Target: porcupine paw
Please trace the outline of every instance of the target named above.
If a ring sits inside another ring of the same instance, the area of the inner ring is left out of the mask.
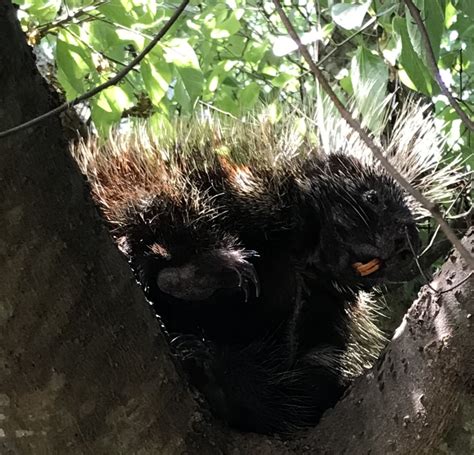
[[[215,357],[215,353],[212,343],[207,341],[201,337],[193,334],[181,334],[172,338],[170,342],[170,346],[173,354],[180,362],[193,384],[199,388],[215,382],[215,378],[212,370]]]
[[[222,268],[220,272],[223,279],[223,284],[225,280],[227,285],[222,287],[233,288],[240,288],[245,296],[245,300],[247,303],[253,285],[255,294],[258,299],[260,293],[260,285],[257,273],[252,263],[247,260],[247,258],[258,255],[255,251],[229,250],[222,249],[214,251],[213,255]],[[227,274],[227,278],[223,277]]]
[[[213,343],[194,334],[180,334],[171,339],[170,344],[173,354],[180,362],[184,370],[188,377],[190,384],[196,388],[206,400],[215,415],[225,419],[229,413],[226,394],[223,388],[223,381],[222,377],[226,364],[222,364],[222,354],[217,346]]]
[[[193,334],[181,334],[173,336],[172,334],[170,344],[173,353],[180,361],[185,362],[192,359],[198,359],[204,363],[209,361],[213,358],[212,351],[212,345],[203,338]]]
[[[255,267],[246,259],[252,256],[256,256],[256,252],[232,249],[215,249],[196,256],[182,266],[164,268],[158,275],[157,282],[161,291],[183,300],[204,300],[208,298],[218,289],[240,288],[244,294],[246,302],[248,300],[252,285],[255,289],[255,295],[259,297],[260,287]]]

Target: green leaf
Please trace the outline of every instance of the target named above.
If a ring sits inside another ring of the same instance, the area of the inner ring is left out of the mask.
[[[458,5],[457,5],[462,12],[468,16],[472,20],[474,20],[474,4],[473,0],[458,0]]]
[[[387,95],[388,69],[382,59],[377,55],[372,54],[369,50],[364,47],[360,46],[352,60],[350,73],[354,99],[358,110],[362,116],[367,122],[367,126],[371,131],[376,131],[383,126],[382,109],[385,104],[385,100]]]
[[[297,79],[298,78],[294,75],[289,73],[281,72],[278,75],[272,79],[272,84],[273,86],[282,88],[286,86],[290,81]]]
[[[188,93],[192,103],[202,94],[203,84],[203,76],[200,70],[196,70],[195,68],[187,67],[177,67],[177,70],[185,88]]]
[[[242,59],[245,59],[246,50],[250,39],[239,34],[228,37],[226,41],[226,48],[234,59],[237,56],[242,56]]]
[[[128,93],[122,88],[118,86],[111,86],[104,90],[99,93],[95,99],[97,107],[98,107],[108,114],[115,116],[116,119],[119,119],[123,111],[133,105],[133,100],[130,98]]]
[[[270,46],[268,40],[262,43],[250,42],[248,47],[244,55],[245,61],[251,63],[257,63],[261,62],[266,52],[269,50]]]
[[[131,28],[138,22],[137,17],[134,13],[133,6],[133,2],[126,0],[110,0],[98,7],[98,10],[103,13],[108,20],[121,25]]]
[[[377,16],[378,25],[382,26],[384,29],[391,28],[392,17],[391,13],[398,10],[400,6],[400,0],[374,0],[372,7]]]
[[[180,38],[176,38],[168,41],[164,47],[164,56],[167,62],[175,64],[178,67],[191,67],[196,69],[200,69],[199,65],[199,61],[193,48],[189,43],[187,39]]]
[[[344,29],[349,30],[360,28],[363,24],[364,18],[368,10],[372,0],[370,0],[360,4],[355,4],[339,3],[334,5],[331,9],[331,15],[335,23]]]
[[[353,95],[354,92],[350,76],[344,76],[339,82],[339,84],[341,87],[347,94],[352,95]]]
[[[82,8],[86,6],[91,5],[96,1],[94,0],[68,0],[63,2],[63,3],[66,4],[69,9],[76,8]],[[36,0],[32,0],[35,2],[36,2]]]
[[[446,52],[441,58],[439,62],[441,68],[450,68],[455,64],[457,60],[459,55],[459,51],[455,50],[457,51],[454,51]]]
[[[260,88],[259,84],[255,82],[251,82],[240,92],[239,97],[240,104],[242,109],[249,109],[253,108],[257,101],[260,93]]]
[[[218,109],[236,116],[239,115],[239,110],[240,112],[239,106],[233,98],[229,93],[222,93],[217,100],[216,99],[215,105]]]
[[[55,18],[61,6],[61,0],[30,0],[24,2],[22,9],[26,9],[31,16],[35,18],[35,22],[42,24],[50,22]]]
[[[110,50],[120,48],[122,56],[124,53],[123,48],[128,42],[121,40],[115,28],[110,24],[100,21],[92,21],[89,26],[88,34],[89,36],[89,42],[94,48],[99,49],[106,53],[110,54]]]
[[[445,15],[445,4],[444,0],[413,0],[413,2],[418,9],[428,34],[431,46],[436,60],[438,60],[442,36],[444,31]],[[406,20],[408,33],[414,50],[426,65],[427,61],[425,46],[422,41],[421,34],[418,27],[407,8],[405,8],[406,12]]]
[[[448,30],[456,21],[458,12],[457,11],[450,1],[449,1],[446,7],[445,12],[445,26]]]
[[[400,37],[402,44],[402,48],[399,60],[403,66],[409,79],[417,90],[427,95],[432,95],[437,94],[439,90],[436,85],[429,71],[413,49],[409,36],[405,19],[400,17],[396,17],[393,22],[393,26],[395,31]]]
[[[96,126],[102,134],[106,134],[111,126],[118,121],[119,121],[124,110],[133,106],[133,101],[128,93],[122,88],[118,86],[112,86],[102,91],[95,97],[91,101],[91,111],[93,120]]]
[[[229,17],[222,22],[217,22],[215,26],[212,30],[210,36],[214,39],[224,39],[229,37],[233,35],[239,31],[241,26],[240,22],[237,18],[235,10],[229,16]]]
[[[178,79],[175,84],[174,89],[174,99],[178,102],[182,109],[185,113],[189,113],[192,111],[193,103],[188,91],[186,89],[182,80]]]
[[[351,69],[351,79],[355,90],[359,89],[366,85],[370,82],[377,86],[386,86],[388,79],[388,70],[382,59],[368,50],[368,49],[362,46],[359,46],[355,55],[352,60]]]
[[[207,88],[210,93],[215,92],[223,81],[228,75],[229,73],[236,64],[238,64],[238,61],[232,60],[225,60],[227,61],[222,61],[216,64],[215,67],[208,77],[208,81]]]
[[[186,39],[178,38],[168,41],[165,50],[164,57],[167,62],[173,63],[176,68],[178,76],[177,86],[174,88],[180,93],[178,95],[183,102],[183,106],[188,106],[193,105],[195,101],[202,93],[204,79],[199,64],[198,59],[193,48],[189,44]]]
[[[208,86],[208,91],[211,92],[215,92],[218,87],[219,83],[219,74],[215,72],[214,72],[209,79]]]
[[[173,74],[171,66],[164,60],[163,53],[157,48],[156,48],[146,56],[140,65],[140,70],[146,90],[152,102],[155,106],[159,105],[162,99],[166,94],[171,83]]]
[[[58,80],[66,91],[67,99],[71,99],[84,92],[89,84],[86,83],[88,78],[92,81],[96,81],[97,77],[90,76],[97,76],[97,74],[89,49],[72,35],[65,30],[61,30],[58,35],[56,46],[56,62],[58,69]]]
[[[405,70],[403,69],[399,69],[398,74],[400,80],[405,86],[414,91],[418,91],[418,89],[412,81]]]

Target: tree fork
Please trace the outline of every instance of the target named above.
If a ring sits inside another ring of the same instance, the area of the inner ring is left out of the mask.
[[[464,263],[456,253],[449,258],[432,286],[452,291],[437,295],[425,288],[406,316],[406,322],[378,365],[357,381],[348,395],[324,417],[320,425],[290,441],[229,431],[202,412],[170,358],[165,341],[126,264],[103,227],[87,193],[86,185],[68,152],[59,120],[52,117],[34,131],[26,130],[0,141],[0,414],[0,453],[19,455],[120,454],[256,454],[271,455],[312,453],[319,454],[420,454],[437,446],[444,431],[449,429],[473,379],[473,356],[472,324],[474,284]],[[59,104],[57,98],[37,72],[33,58],[16,19],[15,9],[8,0],[0,0],[0,129],[6,129]],[[472,251],[472,233],[466,246]]]

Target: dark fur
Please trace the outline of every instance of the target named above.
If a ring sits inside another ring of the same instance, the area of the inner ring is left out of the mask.
[[[120,208],[107,194],[96,197],[102,204],[121,248],[128,256],[141,284],[170,335],[173,347],[189,373],[191,381],[204,393],[215,413],[237,428],[266,433],[291,431],[317,422],[323,412],[340,398],[349,380],[346,354],[357,315],[360,290],[370,290],[375,284],[395,279],[412,257],[407,237],[416,250],[419,244],[415,224],[399,187],[384,173],[365,166],[355,159],[341,154],[302,159],[292,164],[291,171],[277,173],[254,162],[244,168],[227,159],[217,159],[205,167],[193,163],[192,170],[182,163],[164,164],[154,190],[147,191],[148,197],[136,202],[131,196],[124,206],[122,196]],[[355,262],[366,262],[379,257],[383,262],[382,269],[366,277],[358,276],[351,265]],[[159,179],[178,170],[185,176],[171,193]],[[111,183],[102,179],[94,189],[102,188]],[[361,349],[372,350],[370,338]]]

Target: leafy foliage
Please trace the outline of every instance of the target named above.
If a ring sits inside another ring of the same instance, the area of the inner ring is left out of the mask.
[[[259,103],[271,104],[282,102],[296,106],[315,100],[316,89],[313,78],[279,20],[270,0],[211,0],[206,2],[191,2],[178,22],[135,71],[129,73],[120,84],[101,93],[90,101],[91,122],[102,132],[125,117],[153,117],[161,124],[178,115],[189,114],[203,104],[234,115],[239,115],[253,109]],[[399,89],[403,93],[410,89],[432,99],[437,117],[444,122],[449,146],[464,152],[466,157],[473,154],[469,134],[437,86],[426,61],[426,53],[417,27],[403,3],[397,0],[335,1],[285,0],[284,5],[292,22],[342,96],[353,99],[363,118],[392,91]],[[114,75],[139,53],[174,11],[178,1],[145,0],[17,0],[20,4],[20,16],[30,41],[49,59],[50,73],[67,99],[72,99]],[[474,98],[472,83],[474,72],[474,8],[471,0],[416,0],[427,29],[443,78],[468,114],[472,113]],[[369,83],[373,90],[371,103],[361,97]],[[376,130],[378,122],[368,121],[368,126]]]

